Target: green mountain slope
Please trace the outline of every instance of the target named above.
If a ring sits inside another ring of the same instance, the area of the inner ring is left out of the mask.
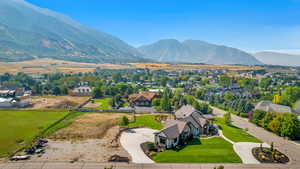
[[[36,58],[48,58],[84,62],[128,62],[147,61],[137,50],[119,39],[110,35],[93,29],[80,24],[61,14],[49,10],[36,7],[22,0],[0,0],[0,61],[15,61],[30,60]]]

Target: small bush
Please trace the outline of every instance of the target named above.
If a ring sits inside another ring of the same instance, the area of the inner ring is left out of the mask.
[[[123,126],[127,126],[129,123],[129,119],[125,116],[123,116],[120,122],[120,125]]]

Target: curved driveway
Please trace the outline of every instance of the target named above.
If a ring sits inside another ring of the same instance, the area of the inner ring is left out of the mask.
[[[134,163],[154,163],[143,151],[140,145],[145,142],[154,142],[154,133],[158,130],[154,130],[145,128],[139,128],[137,129],[133,129],[126,131],[121,134],[120,142],[123,148],[131,155],[133,164]]]

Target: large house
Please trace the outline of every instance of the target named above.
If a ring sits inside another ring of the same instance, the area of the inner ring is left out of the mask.
[[[136,106],[140,106],[142,107],[147,106],[145,107],[151,106],[152,100],[158,96],[156,92],[140,92],[142,93],[134,94],[129,95],[129,99],[128,97],[130,103],[132,107]]]
[[[162,148],[169,149],[181,144],[187,142],[188,139],[193,137],[197,137],[202,134],[208,134],[210,125],[208,119],[200,112],[196,110],[193,106],[189,105],[185,105],[175,112],[175,116],[177,118],[174,120],[168,120],[166,123],[166,127],[163,129],[155,133],[155,142],[158,146]]]
[[[88,86],[81,86],[77,87],[73,89],[73,94],[71,95],[76,96],[91,96],[92,94],[92,88]]]

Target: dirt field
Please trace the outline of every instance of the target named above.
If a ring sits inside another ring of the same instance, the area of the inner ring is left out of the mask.
[[[33,106],[26,109],[68,109],[69,107],[73,107],[72,108],[80,104],[88,99],[88,97],[82,97],[64,96],[34,96],[32,99]]]
[[[128,157],[130,160],[130,155],[120,146],[118,140],[116,139],[119,132],[118,120],[125,115],[130,116],[128,115],[120,113],[96,113],[94,114],[84,114],[74,119],[71,119],[72,123],[71,125],[56,132],[49,137],[50,140],[45,154],[40,157],[36,155],[30,160],[35,161],[70,161],[75,160],[82,161],[86,161],[107,162],[110,157],[114,155],[118,155],[124,157]]]
[[[49,59],[37,59],[37,60],[18,62],[0,62],[0,74],[2,74],[6,72],[12,73],[23,72],[29,74],[51,73],[59,72],[68,73],[77,73],[81,72],[84,73],[88,72],[92,72],[98,67],[104,68],[107,69],[112,69],[129,68],[129,64],[128,66],[124,65],[112,64],[104,64],[84,63],[74,62],[57,60]]]

